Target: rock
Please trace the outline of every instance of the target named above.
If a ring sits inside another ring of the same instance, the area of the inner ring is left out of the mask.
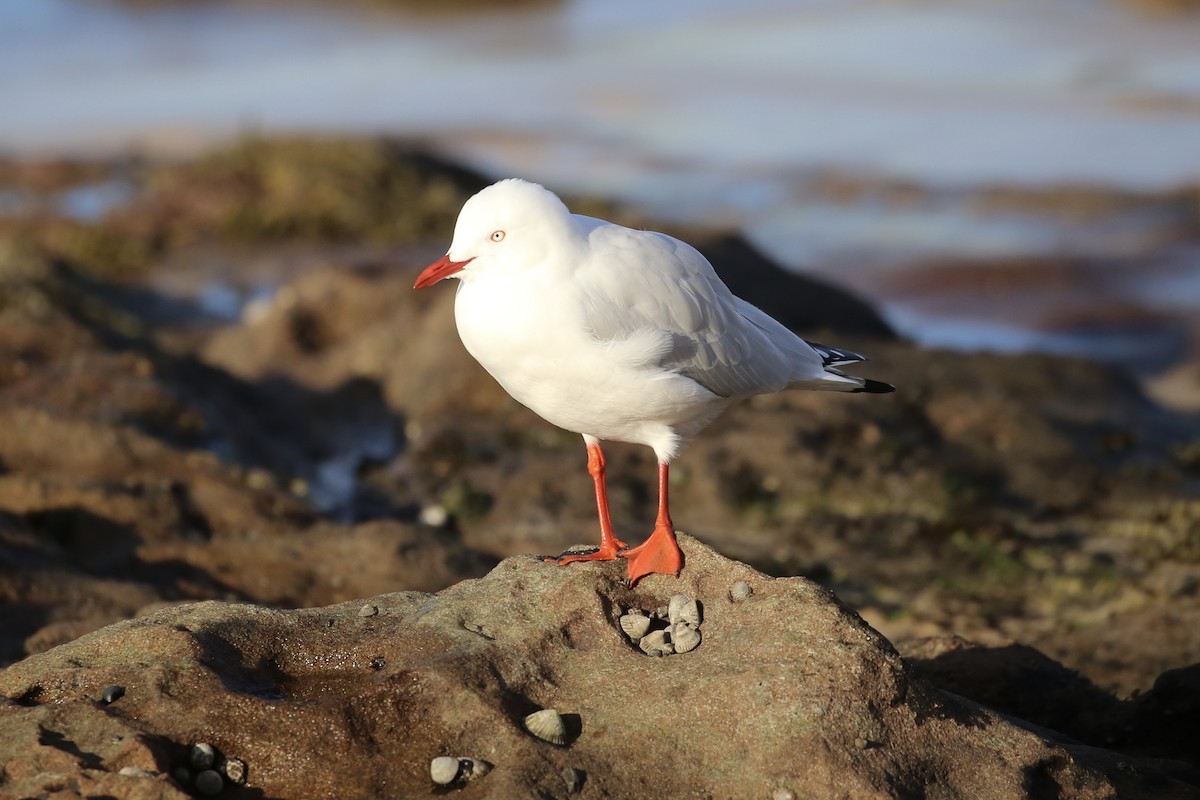
[[[224,788],[224,780],[218,771],[211,769],[205,769],[197,774],[194,780],[194,785],[198,793],[207,796],[215,796],[221,793]]]
[[[216,754],[214,748],[209,743],[197,743],[190,748],[189,757],[189,765],[193,770],[200,771],[207,770],[212,767],[216,759]]]
[[[834,286],[812,276],[790,273],[760,252],[742,236],[737,234],[714,234],[701,231],[672,231],[673,235],[688,241],[706,256],[733,293],[761,309],[793,330],[809,332],[828,331],[842,336],[869,337],[876,339],[895,338],[895,333],[872,306],[845,288]]]
[[[429,770],[430,776],[434,783],[440,785],[449,785],[457,780],[461,771],[461,761],[458,757],[444,756],[437,756],[430,763]]]
[[[483,578],[457,584],[435,594],[401,592],[374,599],[389,611],[359,625],[360,599],[325,608],[287,610],[214,602],[178,606],[116,624],[0,671],[0,691],[12,700],[2,707],[0,759],[11,765],[50,764],[73,779],[106,780],[120,767],[165,764],[201,729],[220,752],[235,752],[256,766],[252,786],[268,797],[428,795],[430,760],[439,753],[481,753],[498,766],[485,780],[489,796],[563,795],[566,769],[587,769],[586,792],[621,797],[632,786],[661,786],[662,768],[687,753],[688,769],[673,771],[668,796],[769,797],[783,789],[805,798],[918,796],[935,790],[943,798],[1025,798],[1032,792],[1062,798],[1197,798],[1200,788],[1170,776],[1160,763],[1084,746],[938,690],[916,676],[887,641],[827,591],[803,578],[768,578],[682,534],[685,567],[679,578],[652,575],[630,591],[621,562],[558,567],[531,557],[508,558]],[[658,608],[677,592],[698,600],[704,606],[704,646],[683,658],[648,659],[631,647],[618,622],[620,608]],[[553,747],[526,734],[521,721],[537,708],[567,708],[573,736],[565,747]],[[91,699],[114,681],[128,687],[137,705],[113,717]],[[729,603],[729,586],[740,579],[755,585],[754,603]],[[463,618],[475,619],[495,635],[490,640],[463,629]],[[9,779],[34,787],[38,770],[21,769]]]

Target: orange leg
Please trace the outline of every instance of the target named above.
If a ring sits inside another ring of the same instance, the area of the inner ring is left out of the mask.
[[[668,463],[659,462],[659,509],[654,530],[648,539],[637,547],[623,551],[620,555],[627,559],[628,573],[628,583],[631,588],[644,576],[655,573],[677,575],[682,567],[683,556],[676,540],[668,509]]]
[[[596,500],[601,532],[600,548],[594,553],[575,555],[565,555],[547,561],[556,561],[560,566],[580,561],[604,561],[617,559],[618,551],[628,546],[616,537],[611,523],[606,488],[604,455],[598,443],[589,443],[587,447],[588,457],[588,470],[594,481]]]

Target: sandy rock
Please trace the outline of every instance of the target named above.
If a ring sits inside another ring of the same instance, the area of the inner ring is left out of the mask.
[[[1064,798],[1200,797],[1200,789],[1167,777],[1156,765],[1083,746],[1014,722],[916,679],[888,642],[822,588],[801,578],[769,579],[682,535],[686,564],[680,578],[653,576],[629,590],[620,563],[557,567],[529,557],[509,558],[482,579],[465,581],[435,594],[408,592],[374,597],[379,616],[359,617],[362,600],[293,612],[214,602],[172,608],[99,631],[0,671],[0,689],[8,698],[0,758],[9,763],[45,764],[8,780],[36,781],[45,770],[102,781],[125,765],[168,771],[186,759],[190,742],[202,740],[247,764],[250,788],[272,797],[431,795],[430,759],[446,753],[474,753],[496,766],[484,780],[463,790],[489,796],[565,795],[564,769],[586,772],[586,790],[600,796],[629,796],[632,787],[657,785],[661,797],[768,797],[783,790],[807,798],[864,797],[1024,798],[1036,793]],[[648,659],[631,646],[617,624],[621,608],[656,608],[681,591],[704,604],[705,645],[685,658]],[[560,709],[574,736],[561,748],[526,735],[521,720],[540,707]],[[127,688],[117,715],[91,699],[112,682]],[[738,579],[754,583],[754,602],[730,602],[727,588]],[[663,767],[683,754],[689,763],[663,784]],[[494,633],[486,639],[462,627],[466,618]],[[92,748],[86,737],[107,736],[108,746]]]

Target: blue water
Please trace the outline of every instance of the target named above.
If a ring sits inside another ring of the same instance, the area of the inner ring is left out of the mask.
[[[974,191],[994,184],[1034,187],[1065,183],[1155,191],[1200,180],[1200,16],[1144,15],[1118,2],[1007,0],[745,0],[736,4],[711,0],[579,0],[527,10],[460,16],[416,14],[364,5],[211,0],[143,6],[98,0],[4,0],[0,5],[0,151],[188,153],[239,132],[293,130],[386,133],[416,138],[498,175],[522,175],[564,190],[612,195],[655,213],[697,223],[737,226],[782,262],[847,284],[881,302],[905,331],[930,340],[1036,348],[1052,322],[989,307],[972,336],[930,304],[878,288],[873,270],[929,259],[1061,254],[1141,260],[1149,266],[1141,301],[1154,313],[1199,316],[1200,297],[1179,303],[1180,269],[1200,271],[1195,252],[1163,246],[1164,220],[1125,214],[1076,219],[982,211],[970,203]],[[842,199],[813,194],[813,176],[830,171],[910,182],[926,191],[916,202],[886,196]],[[90,219],[122,200],[120,186],[99,186],[60,200],[65,213]],[[0,213],[21,203],[0,189]]]

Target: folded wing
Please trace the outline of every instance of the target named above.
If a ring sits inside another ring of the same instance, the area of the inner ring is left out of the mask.
[[[733,295],[716,274],[709,262],[690,245],[662,234],[634,230],[580,218],[594,252],[606,255],[580,265],[575,275],[584,317],[597,341],[615,343],[657,337],[658,347],[642,348],[656,366],[687,376],[719,396],[734,397],[774,392],[791,387],[852,391],[863,385],[863,381],[825,368],[855,360],[849,352],[822,346],[817,350],[760,310]]]

